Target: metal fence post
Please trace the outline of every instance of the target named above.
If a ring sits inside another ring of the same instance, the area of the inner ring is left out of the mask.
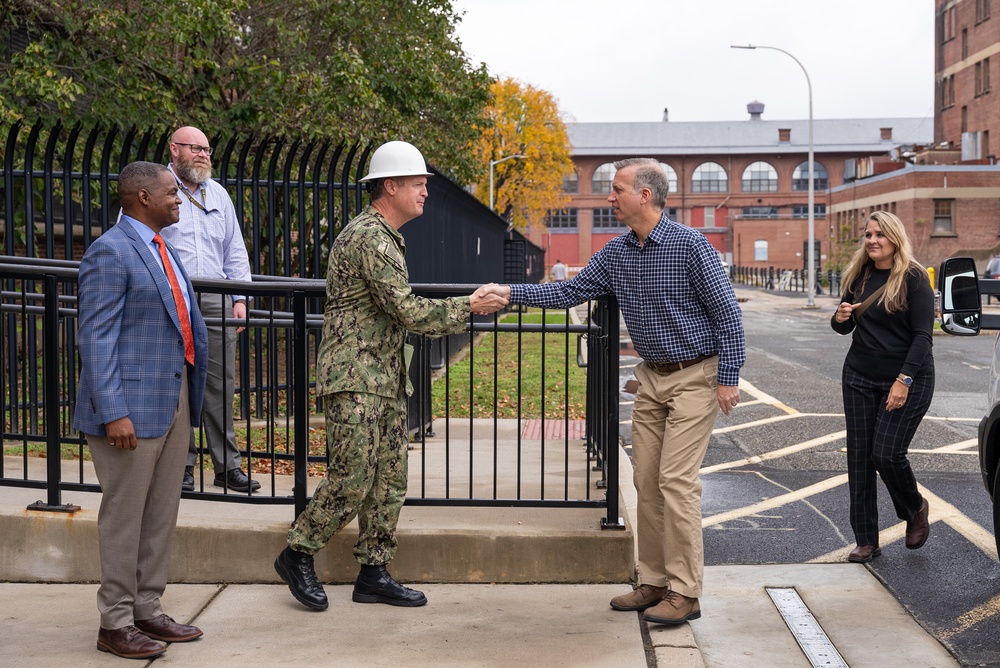
[[[618,383],[620,322],[617,299],[611,294],[606,300],[607,315],[605,325],[607,345],[607,355],[605,387],[606,414],[605,471],[607,513],[601,522],[601,529],[625,530],[624,518],[619,515],[619,459],[620,447],[619,424],[619,390]]]
[[[26,509],[60,512],[74,512],[80,510],[79,506],[61,503],[61,427],[59,387],[58,286],[56,275],[44,275],[43,353],[42,357],[43,371],[46,449],[47,485],[47,502],[37,501],[29,505]]]
[[[295,376],[294,383],[296,400],[294,404],[294,456],[293,493],[296,517],[305,509],[307,501],[308,450],[309,414],[308,384],[309,378],[308,361],[307,297],[303,291],[297,290],[293,292],[294,343],[293,366]]]

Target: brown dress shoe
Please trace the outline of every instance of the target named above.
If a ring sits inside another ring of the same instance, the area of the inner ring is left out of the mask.
[[[166,651],[166,647],[154,641],[142,632],[135,626],[131,625],[112,630],[100,628],[97,643],[97,650],[107,652],[123,658],[136,659],[143,659],[156,657],[161,655]]]
[[[927,539],[929,534],[929,508],[927,500],[923,499],[922,504],[920,509],[906,525],[905,543],[906,549],[917,549],[923,546]]]
[[[612,599],[610,604],[613,609],[623,611],[641,611],[658,604],[669,590],[668,586],[659,587],[646,584],[641,584],[636,589],[629,593],[617,596]]]
[[[203,632],[197,627],[178,623],[166,614],[161,614],[160,616],[146,620],[135,620],[134,623],[137,628],[151,638],[170,643],[191,641],[202,636]]]
[[[698,599],[684,596],[674,591],[668,591],[660,603],[643,614],[643,619],[648,622],[669,625],[678,625],[701,617],[700,606]]]
[[[878,556],[882,553],[880,547],[875,545],[858,545],[855,549],[851,551],[847,559],[849,562],[860,563],[866,563],[871,562],[873,558]]]

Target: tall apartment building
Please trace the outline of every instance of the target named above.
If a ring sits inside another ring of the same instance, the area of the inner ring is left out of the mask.
[[[1000,18],[992,16],[992,0],[935,0],[935,108],[933,145],[897,163],[898,170],[867,179],[859,179],[830,190],[830,214],[840,232],[840,243],[852,243],[872,209],[887,208],[895,212],[906,225],[918,261],[930,267],[953,255],[971,255],[981,262],[1000,251],[1000,166],[996,165],[1000,135],[1000,91],[994,91],[992,84],[1000,75]]]

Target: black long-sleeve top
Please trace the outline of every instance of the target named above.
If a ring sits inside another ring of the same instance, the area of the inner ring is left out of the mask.
[[[919,271],[912,270],[906,275],[907,303],[903,309],[890,314],[885,309],[884,304],[877,302],[869,306],[858,319],[855,315],[843,323],[837,323],[835,314],[831,319],[832,328],[842,336],[853,332],[853,342],[844,362],[861,375],[878,380],[891,380],[901,373],[915,377],[919,369],[932,354],[932,336],[934,317],[934,294],[926,277]],[[842,300],[853,304],[862,302],[887,282],[891,270],[881,270],[871,267],[871,274],[861,294],[855,293],[861,282],[859,278],[850,288]]]

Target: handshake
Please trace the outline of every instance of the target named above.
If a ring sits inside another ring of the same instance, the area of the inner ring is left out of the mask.
[[[480,286],[470,297],[471,311],[476,314],[483,315],[490,314],[500,310],[509,303],[510,293],[510,287],[493,283]]]

